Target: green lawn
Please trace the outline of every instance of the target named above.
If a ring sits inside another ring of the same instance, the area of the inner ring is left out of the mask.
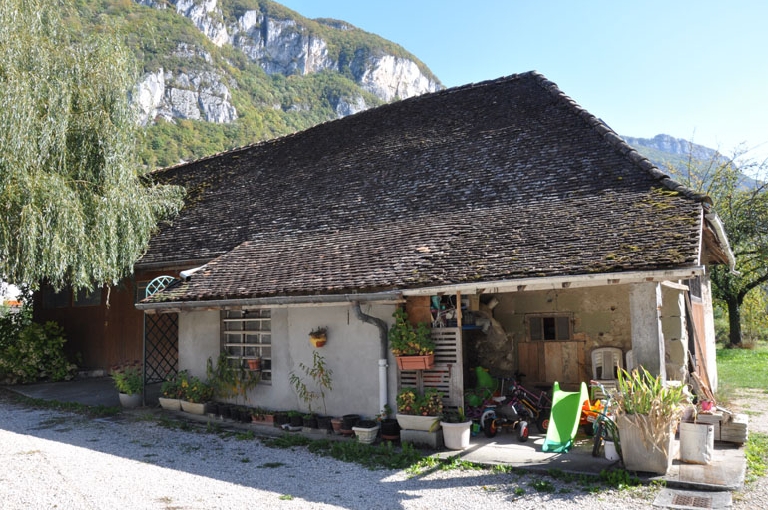
[[[729,349],[717,348],[717,361],[719,382],[732,389],[745,388],[761,389],[768,392],[768,344],[760,343],[757,347],[751,350],[747,349]]]
[[[719,384],[718,396],[726,394],[741,388],[758,389],[768,393],[768,345],[760,343],[753,349],[726,349],[718,348],[717,357]],[[745,447],[745,454],[747,461],[747,471],[746,480],[750,482],[760,477],[765,476],[768,471],[768,435],[751,432],[748,437],[748,441]],[[750,415],[750,420],[755,418]]]

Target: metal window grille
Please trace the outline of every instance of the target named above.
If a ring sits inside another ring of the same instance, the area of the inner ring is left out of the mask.
[[[223,310],[221,316],[222,348],[226,353],[230,363],[234,366],[239,365],[247,369],[249,360],[260,359],[261,381],[268,383],[272,380],[272,366],[271,309],[248,309],[246,310]]]

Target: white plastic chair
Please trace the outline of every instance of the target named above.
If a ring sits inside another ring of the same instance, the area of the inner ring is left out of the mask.
[[[621,348],[611,347],[601,347],[593,350],[591,354],[593,379],[598,380],[616,380],[618,371],[624,367],[623,360],[623,354]]]
[[[618,370],[623,368],[623,354],[621,348],[611,347],[600,347],[593,350],[591,354],[593,379],[600,382],[606,390],[616,389],[617,385],[617,378]],[[592,387],[592,400],[603,399],[605,396],[599,387]]]

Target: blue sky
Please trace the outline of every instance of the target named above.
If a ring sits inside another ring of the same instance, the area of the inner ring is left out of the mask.
[[[768,157],[768,0],[748,0],[729,2],[676,0],[610,1],[481,0],[473,2],[450,0],[389,0],[381,3],[358,0],[286,0],[278,2],[308,18],[326,17],[344,20],[399,44],[423,61],[446,86],[458,86],[536,69],[558,85],[561,90],[622,135],[644,137],[665,133],[713,148],[729,155],[742,143],[751,150],[750,157],[761,160]]]

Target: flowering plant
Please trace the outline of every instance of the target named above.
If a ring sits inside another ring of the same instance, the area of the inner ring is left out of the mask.
[[[187,373],[184,371],[164,380],[161,386],[161,393],[164,398],[177,399],[183,398],[182,397],[181,376]]]
[[[180,376],[181,398],[191,403],[204,403],[210,400],[213,396],[213,390],[210,384],[186,373],[182,373]]]
[[[112,367],[111,372],[111,376],[118,392],[126,394],[137,394],[141,393],[143,386],[143,373],[141,365],[139,361],[134,361]]]
[[[388,335],[390,344],[390,348],[395,356],[406,356],[413,355],[418,356],[428,355],[434,353],[435,345],[431,337],[430,330],[426,323],[420,323],[415,328],[408,320],[408,316],[404,309],[398,308],[393,315],[395,318],[395,323],[390,329]]]
[[[397,399],[397,411],[401,414],[427,416],[440,416],[443,412],[443,395],[435,388],[426,388],[423,395],[419,395],[416,389],[412,388],[402,388],[398,394]]]

